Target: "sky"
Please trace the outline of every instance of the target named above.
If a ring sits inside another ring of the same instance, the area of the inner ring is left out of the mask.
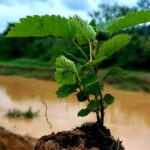
[[[49,15],[54,14],[63,16],[68,17],[76,14],[82,17],[83,19],[88,20],[89,20],[88,12],[91,12],[98,9],[98,4],[105,3],[107,1],[112,4],[116,2],[119,4],[124,5],[132,6],[136,4],[137,0],[91,0],[0,0],[0,33],[4,31],[6,28],[8,23],[14,22],[18,22],[19,20],[19,18],[23,18],[26,16],[39,15],[43,15],[47,14]]]

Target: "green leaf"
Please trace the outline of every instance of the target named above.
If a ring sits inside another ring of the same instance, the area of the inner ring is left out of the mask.
[[[98,110],[96,109],[101,110],[100,100],[96,101],[97,100],[92,100],[88,105],[88,109],[93,111],[97,111]],[[104,100],[103,102],[103,106],[105,110],[108,106],[108,102],[107,104]]]
[[[90,94],[94,95],[92,94],[97,94],[98,96],[98,91],[99,85],[98,80],[99,80],[97,75],[95,74],[91,74],[93,75],[89,75],[82,80],[82,84],[84,87],[84,89],[85,93],[90,95]]]
[[[82,44],[86,44],[90,41],[93,41],[94,40],[96,36],[96,31],[95,33],[94,28],[85,21],[83,20],[78,16],[73,16],[75,17],[70,18],[71,23],[74,25],[76,32],[75,36],[77,39],[79,43],[79,44],[84,45]]]
[[[130,12],[124,17],[122,17],[117,20],[112,24],[109,26],[107,26],[106,30],[107,30],[113,34],[125,28],[126,28],[136,25],[143,23],[149,22],[150,20],[150,10],[141,10],[143,11],[135,12]]]
[[[93,74],[89,75],[83,79],[82,83],[84,87],[86,87],[94,84],[98,82],[98,80],[99,80],[97,75],[96,74]]]
[[[76,68],[74,62],[70,60],[63,56],[61,56],[56,59],[56,64],[57,68],[70,69],[74,71],[76,71]]]
[[[58,89],[58,91],[56,93],[58,98],[63,98],[68,96],[76,91],[76,84],[72,85],[64,85]]]
[[[61,85],[66,85],[75,84],[76,82],[76,77],[74,73],[69,70],[65,69],[57,69],[55,73],[55,78],[57,83]]]
[[[66,39],[73,39],[75,35],[75,31],[74,27],[70,22],[68,19],[58,16],[53,15],[51,16],[47,15],[43,16],[34,15],[36,16],[29,16],[25,18],[20,19],[20,23],[17,23],[14,28],[13,26],[8,33],[7,37],[26,37],[43,36],[47,36],[62,37]]]
[[[96,20],[94,19],[92,19],[89,24],[90,25],[95,29],[96,27]]]
[[[70,56],[68,57],[74,60],[72,61],[76,61],[75,62],[83,64],[87,62],[87,60],[82,58],[77,57],[70,53],[66,52],[65,53],[64,51],[65,55]]]
[[[80,117],[84,117],[88,115],[91,111],[87,108],[88,109],[81,109],[78,113],[79,118]]]
[[[106,75],[105,75],[103,79],[105,79],[109,76],[118,77],[125,77],[123,76],[127,75],[128,72],[125,70],[119,67],[113,67],[113,69],[112,67]]]
[[[117,19],[118,18],[111,18],[113,19],[109,19],[109,20],[105,22],[101,22],[98,24],[96,24],[96,28],[97,32],[102,34],[109,35],[110,33],[107,29],[107,27],[113,24]]]
[[[77,98],[79,102],[83,102],[87,100],[88,98],[88,97],[85,93],[84,91],[80,91],[77,95]]]
[[[104,56],[105,57],[98,58],[98,57],[94,60],[90,62],[83,66],[89,68],[90,67],[94,67],[98,65],[104,61],[104,60],[108,58]]]
[[[113,38],[103,43],[100,48],[99,53],[96,57],[96,59],[98,59],[111,56],[113,54],[118,51],[122,48],[126,46],[130,40],[131,38],[132,37],[127,34],[120,34],[113,37]]]
[[[95,93],[98,97],[99,93],[98,87],[99,89],[99,83],[97,83],[99,82],[95,83],[85,87],[84,89],[85,93],[91,95],[95,95]]]
[[[100,110],[100,101],[98,100],[99,101],[93,100],[88,104],[88,109],[94,111]]]
[[[108,106],[108,104],[104,101],[103,102],[103,106],[105,110]],[[101,108],[100,109],[101,111]]]
[[[107,104],[109,105],[113,103],[114,101],[114,97],[112,95],[108,94],[107,93],[104,97],[103,101]]]

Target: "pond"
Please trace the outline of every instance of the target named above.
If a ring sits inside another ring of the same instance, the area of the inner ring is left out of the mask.
[[[81,109],[86,107],[86,103],[78,103],[74,94],[69,97],[64,99],[58,99],[55,93],[58,87],[56,83],[52,81],[45,81],[34,79],[29,79],[21,77],[11,76],[0,76],[0,113],[1,111],[0,120],[0,125],[10,130],[15,133],[26,135],[39,138],[40,136],[49,134],[52,132],[45,118],[45,107],[40,98],[47,104],[48,110],[48,118],[52,125],[52,130],[56,132],[64,130],[69,130],[78,126],[86,122],[91,122],[95,121],[95,116],[92,114],[84,118],[77,117],[77,112]],[[110,93],[116,98],[115,103],[106,110],[105,123],[106,126],[111,129],[113,135],[123,141],[123,145],[125,146],[127,150],[142,150],[140,149],[149,150],[150,148],[150,94],[142,92],[132,92],[113,89],[108,86],[104,88],[105,93]],[[22,110],[27,110],[30,106],[35,111],[40,110],[39,117],[34,119],[29,120],[11,119],[7,119],[4,115],[6,111],[10,108],[18,108]]]

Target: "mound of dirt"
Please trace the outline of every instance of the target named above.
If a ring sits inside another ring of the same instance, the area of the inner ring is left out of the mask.
[[[120,140],[115,140],[112,136],[110,132],[110,130],[103,126],[100,127],[97,123],[96,124],[84,125],[86,126],[79,127],[71,131],[58,132],[57,134],[53,133],[50,135],[41,137],[37,142],[36,147],[35,145],[35,150],[124,150],[124,146],[123,148],[122,143]]]
[[[36,139],[28,137],[24,137],[19,135],[14,134],[4,129],[5,128],[0,127],[0,150],[34,150],[34,147],[36,143]]]

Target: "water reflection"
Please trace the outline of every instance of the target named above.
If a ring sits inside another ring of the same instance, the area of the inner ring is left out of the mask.
[[[56,98],[56,96],[54,92],[53,91],[57,90],[57,88],[58,86],[53,82],[42,81],[34,79],[30,80],[25,78],[19,77],[9,77],[1,76],[0,79],[0,87],[5,89],[7,93],[7,95],[11,97],[11,100],[16,101],[18,101],[30,99],[35,99],[39,97],[39,92],[38,94],[40,87],[43,90],[44,94],[44,98],[47,99]]]
[[[116,100],[115,102],[108,111],[112,112],[111,113],[111,118],[110,122],[115,123],[119,123],[121,125],[125,124],[127,122],[131,125],[139,123],[137,121],[143,122],[147,124],[146,125],[150,127],[150,118],[148,114],[150,114],[150,94],[146,93],[128,92],[118,90],[114,90],[108,87],[107,86],[106,91],[107,91],[115,96]],[[119,121],[120,122],[118,122],[118,118],[120,115]]]
[[[44,114],[45,108],[40,100],[40,96],[42,95],[44,101],[46,101],[48,108],[48,116],[50,121],[53,126],[53,131],[68,130],[87,121],[94,121],[96,117],[92,115],[92,114],[85,118],[78,118],[76,114],[82,108],[86,107],[86,103],[78,103],[73,95],[63,100],[57,99],[55,92],[59,86],[55,82],[49,81],[42,81],[34,79],[29,79],[18,77],[0,76],[0,106],[5,109],[10,108],[18,108],[26,111],[30,105],[35,111],[40,109],[40,117],[35,119],[26,121],[22,120],[12,119],[6,119],[1,116],[0,120],[0,124],[13,131],[17,133],[31,135],[37,137],[51,132],[49,127],[45,119]],[[149,150],[150,146],[150,116],[149,118],[150,110],[150,94],[144,93],[130,92],[118,90],[115,90],[109,87],[105,87],[105,93],[110,93],[116,98],[115,102],[106,112],[105,123],[111,130],[116,137],[120,137],[124,142],[126,149],[131,150],[141,150],[144,146],[144,150]]]

